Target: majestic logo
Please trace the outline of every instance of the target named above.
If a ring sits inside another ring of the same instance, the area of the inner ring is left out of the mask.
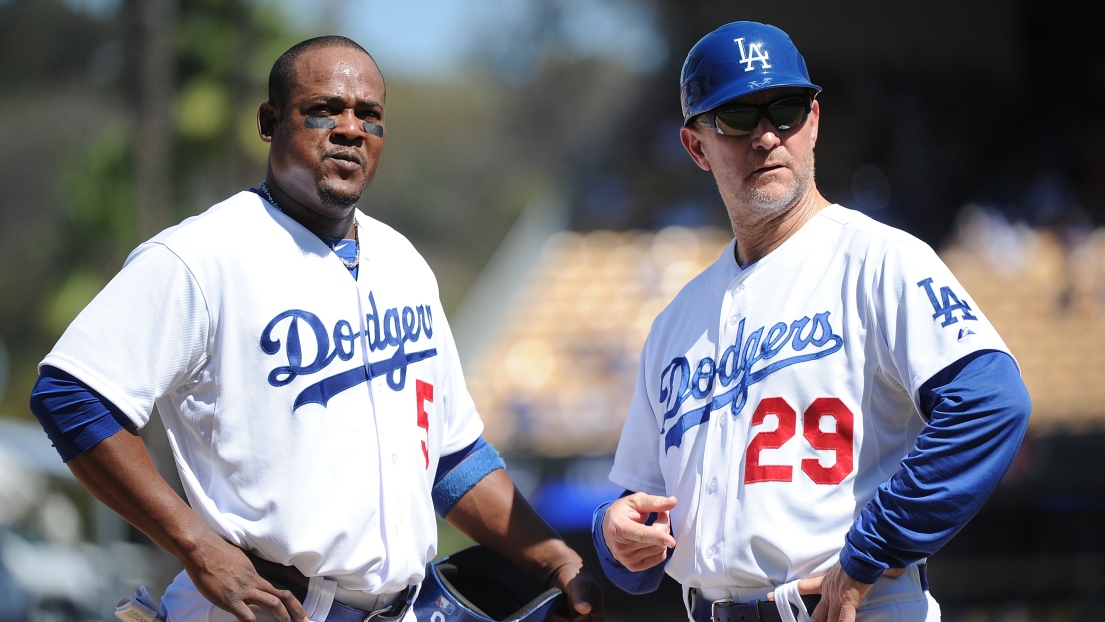
[[[733,416],[737,416],[746,404],[748,387],[787,367],[829,356],[842,348],[843,338],[834,332],[829,320],[830,312],[826,311],[810,316],[802,317],[790,323],[779,322],[770,327],[759,327],[745,337],[745,320],[741,319],[734,341],[716,361],[711,357],[704,357],[692,368],[687,358],[682,356],[674,358],[660,374],[660,400],[667,408],[663,417],[666,428],[670,419],[677,418],[665,434],[665,450],[680,446],[683,435],[692,428],[709,421],[712,413],[728,406]],[[715,382],[725,389],[704,405],[680,414],[680,410],[689,399],[703,400],[715,392]],[[789,345],[789,356],[783,354]],[[762,361],[769,362],[754,369]]]
[[[939,287],[939,300],[933,288],[933,278],[927,278],[918,282],[917,285],[924,288],[934,309],[932,320],[943,316],[942,328],[957,323],[959,319],[952,314],[958,310],[963,320],[977,321],[978,318],[971,313],[972,309],[966,301],[962,300],[947,286]],[[960,339],[966,335],[961,331],[959,337]]]
[[[365,333],[355,332],[347,320],[338,320],[329,332],[319,317],[308,311],[293,309],[280,313],[269,322],[261,335],[260,346],[269,356],[285,352],[288,364],[274,367],[267,376],[269,384],[278,388],[290,383],[298,376],[315,374],[327,368],[335,360],[348,361],[353,357],[356,343],[363,337],[371,353],[393,347],[394,353],[375,362],[358,366],[325,378],[303,389],[295,398],[293,410],[309,403],[327,404],[330,398],[345,390],[383,375],[392,391],[402,391],[405,385],[407,366],[437,355],[436,347],[407,353],[406,344],[420,341],[423,335],[429,340],[433,335],[431,305],[392,307],[380,314],[371,291],[368,297],[371,312],[364,317]],[[279,326],[287,324],[284,342],[274,336]],[[314,352],[313,360],[305,361],[304,351]],[[304,347],[305,337],[309,347]]]
[[[769,55],[763,48],[762,42],[753,43],[749,43],[746,50],[744,43],[744,37],[733,40],[738,45],[740,52],[740,62],[745,64],[745,72],[750,72],[754,70],[753,63],[757,61],[761,63],[761,69],[764,70],[771,68],[769,62]]]

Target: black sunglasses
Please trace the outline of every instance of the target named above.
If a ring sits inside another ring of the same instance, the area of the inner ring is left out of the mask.
[[[800,126],[805,120],[812,108],[812,97],[800,95],[793,95],[784,97],[764,105],[741,104],[724,106],[703,114],[702,119],[705,124],[712,127],[720,134],[728,136],[744,136],[750,134],[758,125],[762,117],[766,115],[775,128],[781,131],[786,131]]]

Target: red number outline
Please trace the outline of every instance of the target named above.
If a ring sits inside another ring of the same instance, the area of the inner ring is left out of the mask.
[[[764,449],[778,449],[796,434],[796,411],[781,397],[762,399],[753,414],[750,426],[763,424],[767,416],[773,414],[777,416],[779,426],[773,431],[761,431],[754,436],[748,447],[744,482],[749,483],[775,481],[788,482],[793,480],[792,467],[788,465],[760,465],[760,452]]]
[[[425,402],[433,402],[434,391],[432,384],[420,380],[416,380],[416,394],[417,426],[425,429],[428,441],[429,426],[429,420],[427,411],[425,409]],[[427,441],[423,440],[421,444],[425,459],[427,470],[429,465]]]
[[[822,467],[818,458],[801,460],[801,468],[815,483],[831,485],[841,483],[853,468],[853,433],[854,415],[839,398],[816,398],[803,414],[804,437],[815,450],[835,450],[836,459],[831,467]],[[825,432],[820,429],[820,421],[827,416],[835,418],[836,428],[834,432]]]
[[[814,450],[835,451],[836,459],[831,467],[822,467],[819,458],[801,459],[801,470],[816,484],[833,485],[841,483],[854,468],[854,413],[837,397],[822,397],[814,400],[803,413],[803,436]],[[747,445],[744,484],[769,481],[786,482],[793,481],[793,468],[789,465],[764,465],[760,463],[760,455],[763,449],[779,449],[796,434],[797,412],[783,397],[762,398],[751,418],[750,427],[762,424],[768,415],[775,414],[779,422],[775,430],[758,432]],[[836,424],[834,432],[821,431],[820,421],[826,416],[834,418]]]

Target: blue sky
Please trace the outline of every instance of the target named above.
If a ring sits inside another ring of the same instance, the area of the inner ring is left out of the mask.
[[[550,53],[571,59],[598,57],[619,62],[632,71],[647,72],[658,68],[669,51],[656,30],[651,0],[253,0],[259,3],[276,3],[291,21],[310,32],[337,31],[358,41],[367,48],[390,75],[429,80],[445,79],[477,54],[496,56],[507,70],[524,75]],[[119,11],[123,0],[61,0],[72,8],[94,16],[109,17]],[[526,36],[530,31],[541,31],[543,38]]]
[[[443,79],[472,57],[477,48],[506,43],[515,47],[506,52],[524,58],[538,56],[548,50],[526,49],[525,31],[543,18],[551,8],[561,16],[557,29],[558,54],[578,57],[597,56],[618,60],[633,71],[650,71],[662,63],[667,52],[666,46],[656,32],[652,13],[647,2],[628,0],[483,0],[477,2],[458,0],[366,0],[354,1],[332,0],[277,0],[292,19],[316,28],[324,28],[327,21],[334,23],[339,32],[362,43],[390,73],[413,78]],[[113,1],[109,0],[69,0],[74,1]]]

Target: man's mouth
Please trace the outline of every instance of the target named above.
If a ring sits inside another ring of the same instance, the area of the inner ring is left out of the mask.
[[[325,158],[328,158],[334,161],[339,169],[350,173],[364,169],[363,159],[356,152],[342,151],[334,151],[326,154]]]
[[[777,162],[771,162],[767,163],[764,163],[753,170],[752,175],[761,175],[785,169],[787,165]]]
[[[352,163],[359,166],[363,163],[360,155],[355,152],[343,151],[329,152],[324,156],[332,159]]]

